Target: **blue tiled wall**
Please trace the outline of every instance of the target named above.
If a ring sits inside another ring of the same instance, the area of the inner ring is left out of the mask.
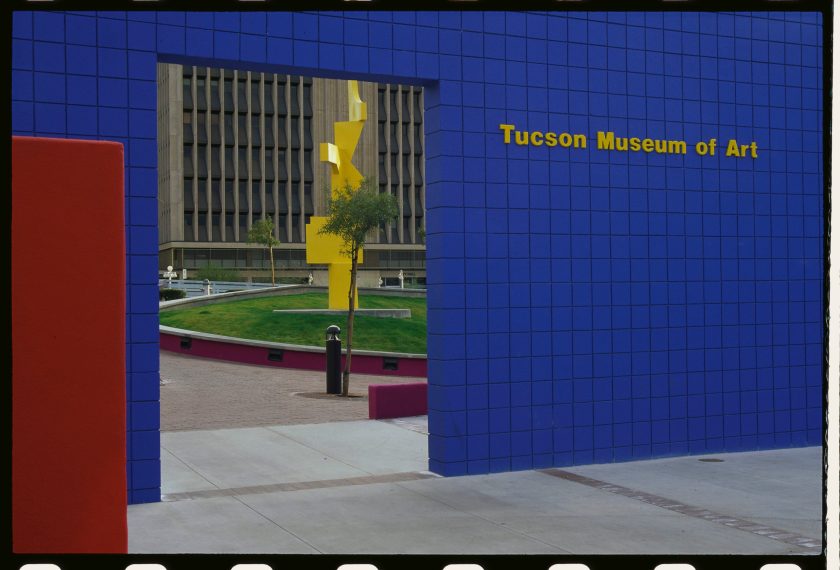
[[[443,474],[463,474],[693,453],[817,444],[821,441],[822,259],[822,99],[821,22],[818,14],[720,14],[416,12],[283,13],[19,12],[13,22],[13,130],[15,134],[116,140],[125,143],[128,250],[128,350],[129,486],[132,502],[158,500],[160,483],[156,276],[156,224],[155,61],[203,62],[329,76],[426,84],[427,218],[429,304],[430,468]],[[597,130],[690,141],[737,138],[759,143],[759,159],[610,153],[592,149]],[[590,149],[569,149],[502,145],[499,123],[515,123],[520,129],[580,132],[589,136]]]

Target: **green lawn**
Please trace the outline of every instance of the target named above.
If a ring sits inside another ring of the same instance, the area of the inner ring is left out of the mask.
[[[327,293],[306,293],[300,294],[221,302],[200,307],[164,309],[160,314],[161,325],[197,331],[236,337],[304,345],[324,346],[325,330],[332,323],[342,328],[342,339],[345,344],[346,316],[283,314],[273,313],[274,309],[327,308]],[[357,315],[355,319],[353,348],[362,349],[426,354],[426,298],[360,295],[360,308],[410,308],[412,315],[410,319],[383,318]]]

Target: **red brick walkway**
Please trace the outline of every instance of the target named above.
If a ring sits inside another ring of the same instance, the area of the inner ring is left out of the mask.
[[[165,381],[161,388],[161,430],[169,431],[318,423],[368,419],[367,385],[372,384],[419,382],[424,380],[413,378],[351,374],[350,393],[361,396],[357,398],[317,397],[305,397],[296,394],[306,393],[312,394],[325,392],[325,373],[241,364],[180,355],[161,351],[161,378]]]

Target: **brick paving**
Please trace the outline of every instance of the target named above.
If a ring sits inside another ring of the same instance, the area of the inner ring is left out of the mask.
[[[425,380],[416,378],[351,374],[350,393],[359,397],[351,398],[329,397],[306,397],[299,395],[325,392],[325,373],[320,372],[241,364],[176,354],[160,351],[161,378],[165,382],[161,387],[161,430],[172,431],[322,423],[338,421],[368,419],[367,385],[372,384],[412,383]]]

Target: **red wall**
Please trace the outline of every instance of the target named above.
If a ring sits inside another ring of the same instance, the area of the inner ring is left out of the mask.
[[[182,336],[166,332],[160,332],[160,349],[189,355],[250,364],[319,371],[325,371],[326,363],[326,352],[314,352],[284,349],[282,362],[268,360],[268,351],[267,347],[213,340],[192,338],[190,348],[182,348],[181,343]],[[352,370],[356,373],[379,375],[417,377],[425,378],[427,374],[427,360],[423,358],[399,358],[398,370],[384,370],[383,365],[383,356],[354,354],[352,360]],[[346,358],[343,354],[341,362],[342,368]]]
[[[13,137],[12,190],[12,347],[13,369],[13,550],[20,553],[127,552],[125,348],[125,276],[123,146],[115,143],[20,137]]]

